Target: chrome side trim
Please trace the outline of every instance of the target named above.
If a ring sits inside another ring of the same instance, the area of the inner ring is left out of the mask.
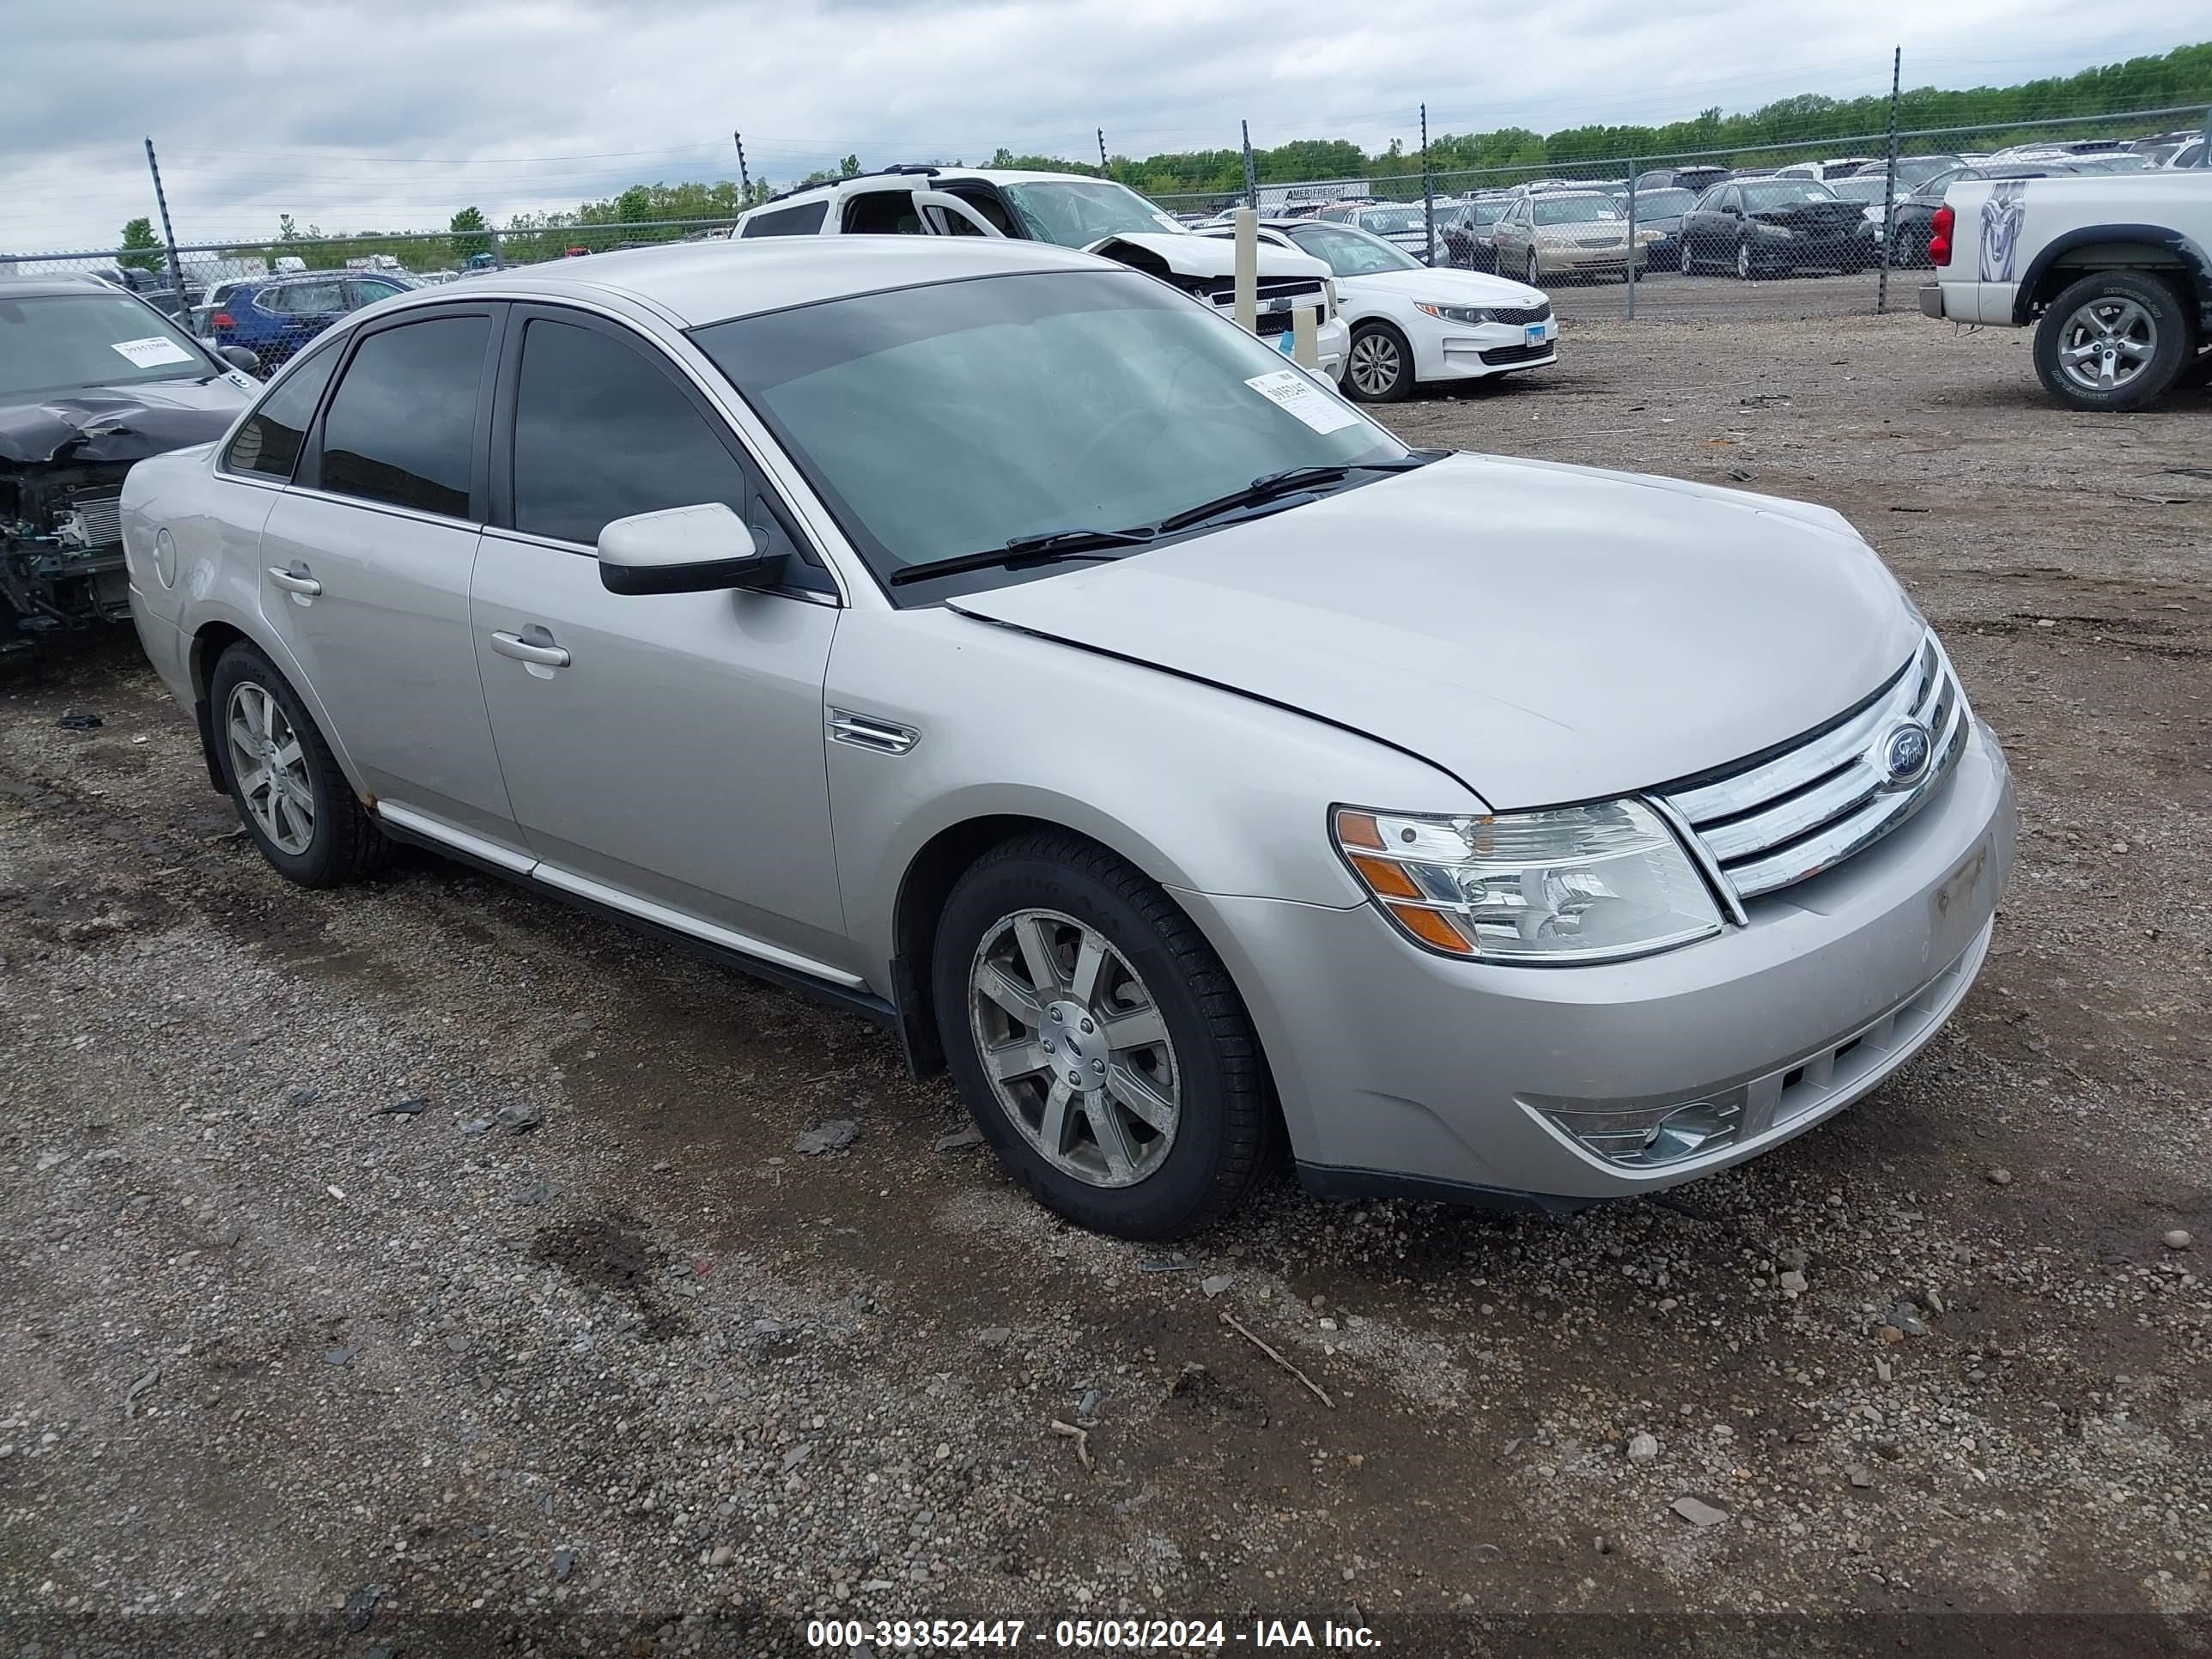
[[[748,957],[848,988],[862,988],[866,983],[861,977],[672,908],[592,880],[545,862],[538,862],[531,872],[536,880],[595,903],[625,913],[659,927],[684,933]]]
[[[920,740],[917,729],[848,710],[832,708],[827,711],[827,729],[830,740],[870,750],[896,756],[908,753]]]
[[[530,874],[538,861],[534,858],[453,826],[388,799],[379,799],[371,805],[374,815],[411,833],[451,846],[477,860],[519,874]]]

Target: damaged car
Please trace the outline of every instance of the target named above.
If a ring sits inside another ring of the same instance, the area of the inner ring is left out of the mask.
[[[125,476],[139,459],[221,437],[259,389],[250,350],[216,355],[137,297],[92,276],[0,277],[0,650],[27,642],[24,636],[128,617],[127,589],[117,505]]]

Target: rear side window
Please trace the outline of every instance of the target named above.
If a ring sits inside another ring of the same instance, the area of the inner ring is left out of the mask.
[[[535,319],[526,325],[516,394],[514,443],[514,517],[517,530],[590,546],[607,522],[633,514],[712,501],[723,501],[741,517],[748,516],[746,473],[696,405],[664,370],[638,350],[597,330]]]
[[[739,234],[744,238],[817,234],[824,222],[827,201],[817,201],[780,209],[757,212],[746,221]]]
[[[490,320],[480,315],[436,318],[378,331],[362,340],[336,391],[324,421],[320,486],[327,491],[457,518],[471,517],[470,491],[482,369]]]
[[[294,473],[307,428],[338,361],[339,350],[326,347],[307,356],[262,401],[243,425],[225,454],[225,464],[229,469],[289,482]]]

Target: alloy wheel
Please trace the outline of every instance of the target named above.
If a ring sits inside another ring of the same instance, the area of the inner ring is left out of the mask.
[[[2122,295],[2092,298],[2069,314],[2061,331],[2057,358],[2060,369],[2069,380],[2086,390],[2106,393],[2129,385],[2148,368],[2158,347],[2157,325],[2145,307]]]
[[[1753,275],[1753,262],[1750,244],[1747,241],[1739,244],[1736,262],[1736,271],[1739,279],[1749,281]]]
[[[1141,976],[1103,935],[1062,912],[1025,908],[1004,916],[985,931],[968,969],[969,1027],[992,1093],[1016,1131],[1053,1167],[1091,1186],[1131,1187],[1157,1171],[1174,1143],[1181,1115],[1180,1073],[1164,1016]]]
[[[247,812],[269,842],[282,852],[295,856],[306,854],[313,841],[315,823],[314,793],[304,746],[274,696],[263,685],[248,679],[234,686],[226,706],[225,723],[234,774]]]
[[[1680,273],[1686,275],[1694,274],[1694,264],[1690,243],[1686,234],[1679,252]]]
[[[1352,344],[1348,372],[1356,388],[1366,397],[1383,398],[1395,389],[1403,371],[1402,356],[1394,338],[1379,329],[1364,333]]]
[[[1532,249],[1528,255],[1526,272],[1526,284],[1532,287],[1540,286],[1540,269],[1537,253]]]

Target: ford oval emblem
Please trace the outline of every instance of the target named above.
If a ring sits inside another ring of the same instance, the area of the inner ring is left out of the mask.
[[[1881,763],[1886,784],[1893,789],[1906,787],[1920,780],[1927,773],[1933,757],[1933,742],[1928,728],[1918,720],[1907,720],[1892,727],[1881,746]]]

